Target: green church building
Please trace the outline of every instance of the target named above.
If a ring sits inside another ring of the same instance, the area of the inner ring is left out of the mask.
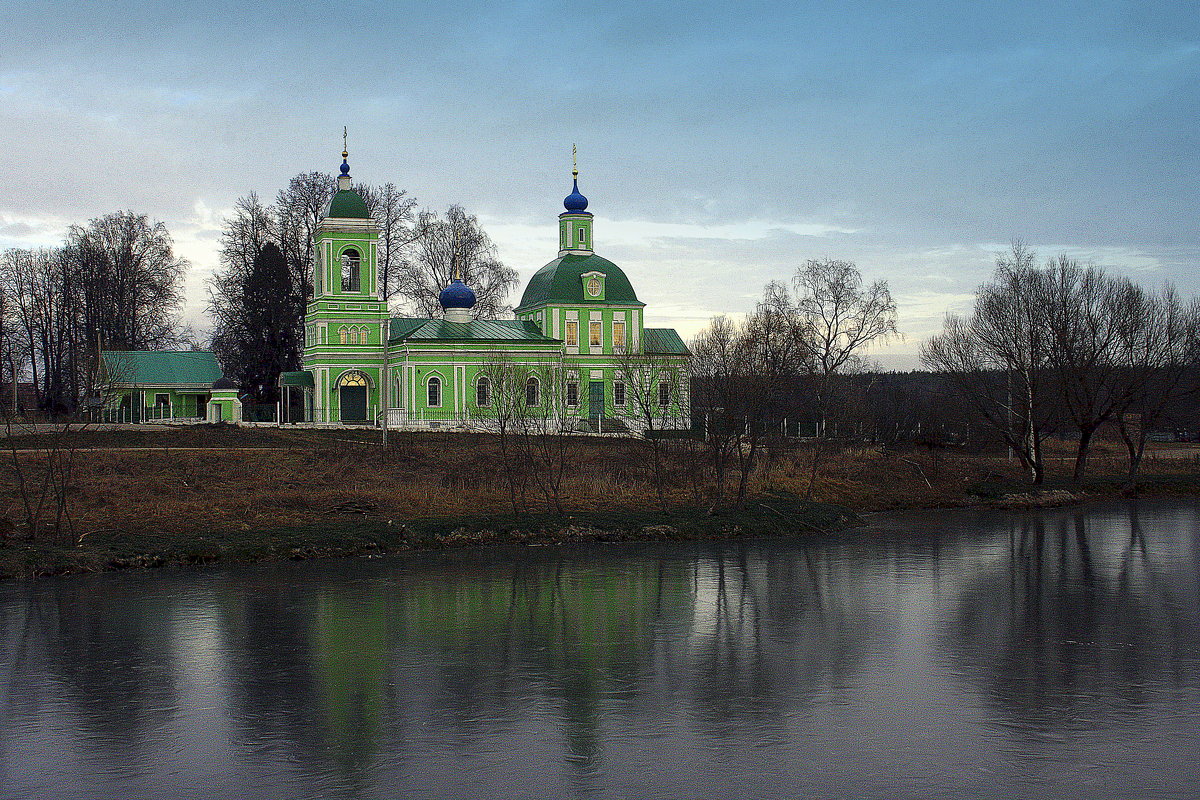
[[[347,152],[343,151],[337,190],[314,234],[313,295],[306,309],[302,370],[281,375],[280,423],[319,425],[386,425],[393,428],[452,428],[487,429],[505,421],[533,422],[541,429],[601,433],[689,427],[688,350],[674,329],[644,328],[644,306],[621,268],[593,252],[593,215],[578,188],[578,170],[559,218],[558,255],[531,278],[510,320],[487,320],[474,318],[475,292],[458,276],[438,296],[444,313],[438,318],[391,317],[377,278],[377,227],[362,197],[352,188]],[[108,353],[103,354],[116,392],[107,416],[117,421],[170,420],[244,421],[236,389],[219,371],[210,353]],[[303,399],[301,416],[293,418],[297,392]]]
[[[315,233],[314,293],[306,313],[303,370],[280,377],[285,391],[304,391],[306,422],[375,425],[386,410],[389,427],[469,427],[510,413],[514,405],[582,431],[599,432],[643,428],[649,394],[662,427],[686,427],[688,349],[673,329],[644,328],[644,307],[621,268],[593,252],[593,215],[578,188],[578,170],[559,219],[559,255],[530,278],[512,320],[474,319],[475,293],[456,277],[440,294],[441,318],[390,318],[377,279],[377,228],[361,196],[351,186],[347,152],[343,152],[337,191]]]

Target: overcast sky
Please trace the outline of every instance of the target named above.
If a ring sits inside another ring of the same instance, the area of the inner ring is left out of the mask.
[[[904,340],[883,351],[884,365],[904,366],[949,310],[963,310],[1006,242],[1020,236],[1046,257],[1063,251],[1155,285],[1170,279],[1189,295],[1200,290],[1200,14],[1194,1],[1179,3],[684,3],[249,3],[4,3],[0,76],[0,247],[56,244],[68,225],[126,207],[165,221],[191,265],[185,315],[203,329],[206,280],[215,267],[219,224],[236,198],[254,190],[269,198],[296,172],[338,168],[343,124],[349,126],[352,175],[365,182],[393,181],[431,208],[459,203],[478,216],[522,281],[557,254],[556,216],[570,187],[571,144],[579,144],[581,187],[595,215],[595,249],[624,268],[647,307],[647,321],[693,335],[714,313],[746,313],[769,280],[787,278],[801,260],[826,256],[853,259],[868,279],[887,279],[899,306]]]

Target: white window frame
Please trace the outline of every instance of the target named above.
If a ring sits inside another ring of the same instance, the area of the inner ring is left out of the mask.
[[[444,390],[442,378],[438,375],[429,375],[426,380],[426,406],[432,408],[442,408],[444,400]],[[436,392],[437,403],[430,402],[432,389],[436,382],[437,387]]]

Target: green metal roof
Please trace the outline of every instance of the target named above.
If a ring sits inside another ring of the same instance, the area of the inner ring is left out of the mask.
[[[394,317],[389,320],[389,340],[396,340],[404,339],[415,330],[425,324],[431,321],[429,318],[410,318]]]
[[[392,318],[390,332],[392,341],[401,340],[417,342],[425,341],[519,341],[552,344],[558,344],[558,340],[543,335],[534,323],[521,320],[474,320],[464,323],[449,322],[443,319]]]
[[[517,310],[550,303],[568,303],[579,304],[614,303],[641,306],[627,277],[617,265],[595,254],[585,256],[569,254],[560,257],[541,268],[529,281]],[[605,275],[605,301],[596,301],[585,297],[582,274],[597,270]]]
[[[643,332],[643,350],[649,354],[667,354],[690,355],[690,351],[674,329],[660,329],[646,328]]]
[[[355,190],[338,190],[331,200],[326,216],[330,218],[355,219],[370,219],[370,214],[363,199]]]
[[[102,357],[108,379],[118,385],[143,386],[147,385],[162,386],[178,385],[183,386],[209,386],[223,375],[213,353],[205,351],[102,351]]]
[[[313,388],[315,385],[313,376],[310,371],[293,371],[281,373],[279,381],[281,386],[289,386]]]

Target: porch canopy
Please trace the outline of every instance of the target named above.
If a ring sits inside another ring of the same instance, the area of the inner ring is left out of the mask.
[[[282,387],[299,387],[311,389],[314,388],[314,380],[311,371],[294,371],[281,373],[278,384]]]

